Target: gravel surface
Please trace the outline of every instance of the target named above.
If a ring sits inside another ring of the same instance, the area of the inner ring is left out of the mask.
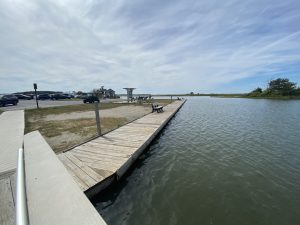
[[[100,110],[100,117],[104,118],[107,117],[111,117],[118,118],[122,117],[125,118],[129,121],[133,120],[147,114],[151,112],[151,111],[150,107],[138,106],[128,105],[130,106],[122,106],[114,108],[108,109]],[[80,119],[95,118],[95,112],[93,111],[89,111],[85,112],[80,112],[66,113],[60,114],[54,115],[56,114],[49,115],[42,119],[45,121],[60,121],[74,119]]]

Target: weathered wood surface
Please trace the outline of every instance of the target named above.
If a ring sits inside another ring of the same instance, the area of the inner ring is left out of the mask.
[[[133,122],[119,128],[105,135],[83,144],[59,155],[58,156],[74,179],[77,183],[81,190],[86,192],[86,193],[102,182],[104,183],[106,178],[116,175],[117,178],[121,177],[128,169],[134,161],[150,143],[158,133],[180,108],[184,103],[184,101],[176,101],[163,108],[165,109],[163,113],[155,113],[149,114]]]
[[[0,225],[11,225],[15,224],[15,173],[11,175],[6,177],[2,177],[0,180]]]
[[[24,113],[23,109],[18,111],[11,111],[3,112],[0,116],[0,138],[1,142],[0,149],[0,178],[8,175],[15,172],[17,164],[17,157],[18,149],[22,147],[23,142],[24,128]]]
[[[38,131],[36,131],[25,135],[24,144],[26,178],[27,200],[28,206],[30,225],[85,225],[104,225],[106,224],[99,214],[84,194],[81,189],[86,187],[84,183],[82,187],[78,184],[78,180],[73,180],[69,173],[50,147],[43,138]],[[75,175],[77,173],[91,174],[85,177],[85,182],[89,185],[95,184],[94,179],[102,179],[101,175],[94,173],[86,166],[78,161],[68,154],[67,154],[62,157],[67,160],[67,165],[68,165],[74,162],[81,168],[74,171]]]

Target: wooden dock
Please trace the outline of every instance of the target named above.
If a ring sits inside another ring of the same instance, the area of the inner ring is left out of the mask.
[[[24,150],[26,193],[30,225],[50,224],[63,225],[80,225],[84,224],[95,225],[106,225],[106,223],[75,182],[61,162],[50,147],[43,138],[38,131],[30,133],[24,136],[24,111],[11,111],[0,114],[0,136],[1,140],[0,151],[0,225],[11,225],[15,224],[16,189],[16,177],[17,157],[18,149],[23,147],[24,142]]]
[[[164,113],[151,113],[137,120],[93,140],[78,146],[68,151],[58,155],[59,159],[61,160],[80,188],[85,192],[88,197],[90,197],[96,194],[124,175],[124,174],[144,150],[148,147],[151,142],[162,129],[181,107],[186,101],[176,101],[164,107]]]
[[[26,177],[26,188],[30,225],[54,225],[81,225],[85,224],[92,225],[106,225],[106,223],[74,181],[63,165],[58,159],[54,152],[38,131],[36,131],[25,135],[24,141]]]

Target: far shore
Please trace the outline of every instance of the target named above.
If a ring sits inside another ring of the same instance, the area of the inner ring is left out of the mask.
[[[224,98],[239,98],[258,99],[264,99],[283,100],[300,100],[300,96],[260,96],[258,97],[248,96],[245,94],[240,94],[236,93],[238,94],[192,94],[194,95],[188,94],[174,94],[156,95],[152,95],[155,96],[173,96],[173,98],[180,97],[207,97]]]

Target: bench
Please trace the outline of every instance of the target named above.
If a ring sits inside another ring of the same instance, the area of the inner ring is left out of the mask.
[[[152,104],[152,113],[156,111],[158,113],[163,112],[163,106],[159,106],[158,104]]]

